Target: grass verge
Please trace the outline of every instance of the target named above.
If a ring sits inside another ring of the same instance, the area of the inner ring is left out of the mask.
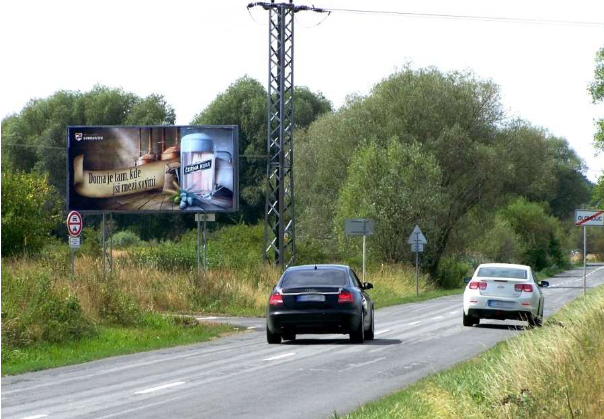
[[[446,371],[426,378],[411,386],[375,402],[366,405],[344,417],[349,419],[416,418],[528,418],[601,418],[604,411],[604,286],[593,290],[586,299],[579,298],[548,320],[543,328],[530,330],[514,339],[500,343],[479,357]]]
[[[194,319],[164,317],[160,315],[146,315],[140,325],[128,327],[106,326],[99,326],[95,335],[79,339],[69,340],[58,343],[39,342],[25,347],[17,348],[8,348],[2,345],[2,376],[11,375],[86,362],[103,358],[207,341],[234,331],[233,326],[198,324]]]

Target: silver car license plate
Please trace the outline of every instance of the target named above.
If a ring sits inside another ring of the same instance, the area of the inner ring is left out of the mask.
[[[502,308],[513,308],[515,304],[513,303],[515,302],[500,301],[494,300],[490,300],[488,301],[488,305],[489,307]]]
[[[308,294],[306,295],[300,295],[297,297],[297,301],[300,302],[324,302],[325,300],[325,295],[317,294]]]

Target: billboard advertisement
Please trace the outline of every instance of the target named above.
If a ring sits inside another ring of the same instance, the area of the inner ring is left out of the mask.
[[[236,126],[74,126],[68,127],[68,168],[67,184],[69,210],[92,212],[230,212],[238,210],[238,131]]]

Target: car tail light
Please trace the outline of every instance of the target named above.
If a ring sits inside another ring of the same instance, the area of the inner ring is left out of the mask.
[[[533,288],[532,284],[516,284],[515,287],[515,291],[518,292],[533,292]]]
[[[477,289],[484,290],[487,288],[487,282],[481,282],[475,281],[469,283],[469,289],[473,289],[473,290]]]
[[[348,303],[352,303],[354,300],[353,295],[350,291],[346,290],[341,290],[338,296],[338,304]]]
[[[281,305],[284,303],[283,298],[284,297],[280,294],[272,294],[269,299],[269,305],[274,306]]]

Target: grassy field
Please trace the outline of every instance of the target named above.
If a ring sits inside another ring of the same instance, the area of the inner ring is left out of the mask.
[[[207,341],[234,331],[233,327],[226,325],[219,325],[199,324],[195,321],[178,320],[158,315],[146,317],[143,323],[135,326],[124,327],[112,326],[99,326],[94,334],[74,340],[65,340],[58,343],[38,342],[27,346],[16,348],[9,348],[2,345],[2,375],[11,375],[85,362],[108,357],[115,356]]]
[[[10,259],[2,260],[2,374],[13,374],[87,361],[100,358],[202,341],[215,337],[233,328],[204,325],[193,327],[185,322],[175,322],[173,317],[160,314],[196,313],[238,316],[263,316],[268,296],[281,272],[273,266],[263,264],[232,269],[218,267],[200,275],[193,269],[159,269],[135,263],[128,257],[116,257],[113,272],[103,275],[101,260],[88,256],[79,256],[75,262],[75,276],[71,276],[65,259],[55,252],[42,257]],[[462,291],[437,289],[423,276],[420,281],[420,297],[415,297],[415,274],[412,268],[399,265],[380,265],[368,268],[367,279],[376,286],[370,293],[378,307],[432,298]]]
[[[378,401],[367,405],[344,417],[348,419],[433,418],[451,419],[464,418],[483,419],[490,418],[572,418],[599,419],[604,417],[604,287],[598,287],[589,294],[587,299],[579,298],[547,321],[543,328],[530,330],[512,340],[500,343],[477,358],[446,371],[426,378],[412,386]]]
[[[3,285],[8,278],[37,283],[43,281],[53,289],[62,291],[66,299],[70,296],[76,298],[86,316],[94,320],[100,320],[107,311],[107,304],[114,303],[122,306],[131,304],[145,312],[198,313],[249,316],[263,316],[267,300],[272,288],[280,277],[280,270],[271,265],[260,265],[236,269],[218,268],[200,274],[190,269],[168,271],[141,267],[131,263],[128,258],[116,259],[114,272],[103,276],[101,260],[86,256],[76,258],[75,267],[76,274],[73,278],[67,270],[68,266],[37,259],[2,260]],[[412,268],[402,265],[380,265],[367,268],[367,280],[373,283],[375,288],[369,291],[377,306],[381,307],[418,300],[415,296],[415,274]],[[419,300],[460,292],[461,288],[442,290],[435,288],[425,276],[421,276],[419,285],[420,293]],[[19,291],[8,288],[8,293],[15,295],[22,291],[18,286]],[[114,311],[127,309],[118,306]],[[6,301],[3,295],[3,306]]]

